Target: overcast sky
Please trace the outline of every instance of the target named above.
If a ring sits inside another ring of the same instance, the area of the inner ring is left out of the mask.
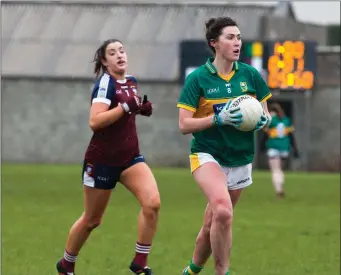
[[[340,24],[340,1],[315,1],[317,2],[309,1],[294,1],[292,3],[294,10],[296,16],[299,21],[309,22],[323,24]]]
[[[291,2],[293,9],[298,21],[317,24],[340,24],[340,1],[295,1],[283,0],[286,2]],[[260,5],[273,6],[279,3],[281,1],[254,1],[256,2],[248,1],[241,1],[233,0],[235,1],[210,0],[213,2],[219,2],[232,3],[240,5],[249,4],[253,4],[257,3]],[[194,3],[197,0],[193,0]]]
[[[308,22],[316,24],[340,24],[340,1],[291,1],[296,16],[298,21],[304,22]],[[228,4],[236,4],[238,5],[259,3],[261,5],[269,5],[273,6],[281,1],[258,1],[220,0],[65,0],[68,2],[75,2],[73,3],[82,2],[104,2],[139,3],[184,3],[199,3],[207,5],[211,3]],[[40,2],[52,2],[57,0],[34,0]],[[9,0],[3,0],[3,2],[9,2]],[[20,0],[23,1],[32,1],[30,0]],[[285,0],[283,1],[290,2],[289,0]],[[63,3],[63,0],[58,1]]]

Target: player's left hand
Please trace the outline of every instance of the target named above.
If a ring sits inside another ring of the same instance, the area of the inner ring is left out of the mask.
[[[148,116],[148,117],[152,115],[152,109],[153,111],[152,104],[150,101],[148,101],[147,95],[144,95],[141,107],[140,108],[140,114],[144,116]]]
[[[263,113],[260,120],[259,121],[256,126],[254,130],[254,131],[258,131],[265,127],[268,124],[269,120],[268,116],[265,115],[265,113]]]

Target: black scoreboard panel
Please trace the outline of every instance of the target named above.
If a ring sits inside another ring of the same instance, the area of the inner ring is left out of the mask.
[[[196,41],[193,40],[189,41],[182,41],[180,44],[180,80],[183,84],[187,76],[191,71],[205,63],[208,57],[211,57],[212,55],[205,41]]]
[[[316,44],[313,42],[283,40],[285,41],[272,41],[265,44],[264,58],[266,61],[266,69],[268,74],[267,81],[269,88],[274,89],[289,89],[310,90],[314,87],[316,72]]]
[[[275,40],[273,41],[243,41],[240,57],[240,61],[248,64],[254,67],[260,72],[270,89],[291,90],[309,90],[313,89],[316,79],[316,43],[312,41],[290,40]],[[180,66],[180,81],[183,83],[187,75],[196,68],[206,62],[207,58],[212,55],[205,41],[183,41],[180,46],[180,55],[181,59]]]

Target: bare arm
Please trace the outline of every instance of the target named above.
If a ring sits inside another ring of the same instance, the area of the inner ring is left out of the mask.
[[[263,101],[265,102],[262,102],[264,112],[268,119],[267,125],[265,126],[267,126],[271,123],[272,117],[270,113],[269,112],[268,108],[267,101]]]
[[[270,115],[268,108],[267,101],[263,101],[265,102],[262,102],[263,108],[266,115]]]
[[[181,133],[185,135],[188,134],[201,131],[209,128],[213,126],[213,116],[209,116],[204,118],[193,118],[194,113],[191,111],[181,108],[179,108],[179,126]]]
[[[123,109],[120,105],[110,110],[109,109],[109,105],[104,103],[98,102],[92,104],[90,111],[89,125],[92,130],[95,131],[106,127],[110,125],[115,122],[122,117],[124,113]]]

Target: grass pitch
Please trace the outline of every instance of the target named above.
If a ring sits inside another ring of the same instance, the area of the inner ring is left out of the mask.
[[[286,173],[286,184],[287,198],[282,201],[275,200],[269,172],[253,172],[254,184],[245,190],[235,211],[233,233],[234,238],[231,262],[231,275],[340,275],[340,174],[318,174]],[[2,170],[2,275],[56,275],[55,263],[62,256],[66,237],[70,227],[83,210],[82,186],[80,181],[81,165],[3,165]],[[153,169],[159,185],[162,202],[158,232],[156,236],[149,262],[156,275],[178,275],[191,258],[196,235],[201,225],[205,201],[187,169]],[[127,268],[134,254],[136,235],[136,224],[139,205],[133,196],[122,186],[118,185],[115,190],[101,226],[95,230],[81,252],[77,264],[76,275],[129,275]],[[202,274],[214,275],[211,258]]]

